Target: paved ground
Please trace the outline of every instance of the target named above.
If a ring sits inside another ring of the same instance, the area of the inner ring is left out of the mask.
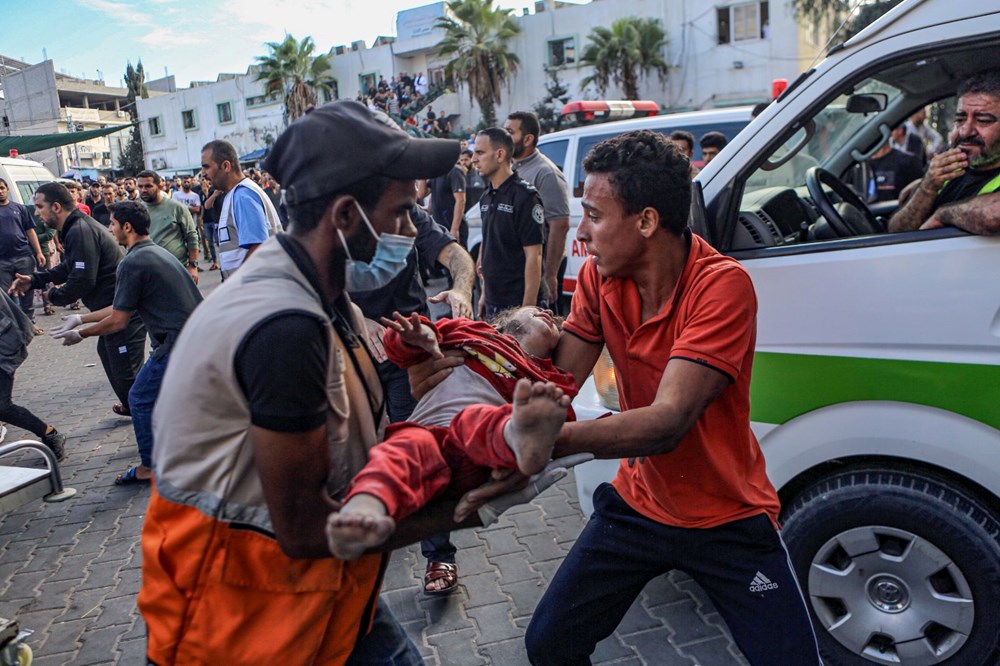
[[[137,458],[130,421],[110,412],[114,398],[101,367],[92,340],[67,349],[45,336],[31,343],[29,358],[16,376],[14,399],[69,435],[67,460],[63,466],[64,482],[79,492],[67,502],[52,504],[36,502],[0,518],[0,617],[17,617],[23,627],[36,631],[29,641],[38,664],[144,664],[145,630],[134,603],[141,576],[140,530],[149,489],[114,487],[114,476]],[[462,588],[446,600],[426,598],[418,591],[424,565],[417,546],[395,553],[384,586],[384,595],[430,665],[526,664],[522,637],[531,612],[555,570],[583,526],[572,475],[528,505],[512,510],[490,529],[455,533]],[[596,663],[721,666],[745,663],[704,594],[689,578],[675,574],[651,582],[613,636],[601,644],[593,658]],[[217,273],[203,273],[203,286],[207,291],[217,284]],[[11,427],[7,442],[22,438],[26,433]],[[59,317],[38,317],[45,329],[56,323]]]

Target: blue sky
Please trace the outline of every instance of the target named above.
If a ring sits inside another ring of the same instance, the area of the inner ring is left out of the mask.
[[[58,70],[82,78],[98,78],[98,69],[108,85],[120,85],[128,61],[142,60],[149,79],[163,77],[165,66],[183,87],[193,80],[214,80],[219,72],[244,72],[257,55],[266,53],[265,42],[281,40],[287,31],[298,38],[311,34],[319,50],[325,53],[331,46],[363,39],[370,45],[378,34],[395,34],[395,15],[400,10],[430,4],[428,0],[0,0],[5,25],[0,54],[35,63],[43,60],[43,48]],[[499,6],[519,8],[535,5],[533,0],[497,0]]]

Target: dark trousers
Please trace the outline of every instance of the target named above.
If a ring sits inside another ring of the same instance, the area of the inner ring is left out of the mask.
[[[8,259],[0,259],[0,288],[7,292],[13,282],[15,274],[30,275],[36,270],[37,266],[34,256],[28,255],[22,255]],[[34,289],[29,289],[25,295],[18,297],[13,297],[18,303],[22,311],[28,316],[30,320],[34,322]]]
[[[43,437],[48,426],[28,410],[12,402],[13,375],[0,371],[0,421],[6,422],[33,433],[39,437]]]
[[[394,423],[407,420],[418,402],[411,394],[407,372],[389,361],[378,364],[378,370],[384,389],[390,421]],[[455,559],[456,548],[450,541],[449,532],[423,540],[421,544],[421,550],[427,561],[454,563]]]
[[[532,664],[588,664],[597,643],[611,634],[648,581],[675,568],[688,574],[703,588],[727,624],[739,648],[751,664],[802,666],[822,663],[808,611],[783,543],[765,514],[706,529],[670,527],[648,519],[629,507],[610,484],[601,484],[594,494],[595,512],[560,567],[531,618],[525,638],[528,655]]]
[[[105,372],[120,403],[126,407],[129,403],[129,394],[136,377],[144,362],[146,330],[137,314],[133,313],[124,329],[118,332],[100,337],[98,343],[98,354]]]

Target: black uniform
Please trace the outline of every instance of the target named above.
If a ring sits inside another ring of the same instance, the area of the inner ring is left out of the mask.
[[[523,301],[525,257],[524,247],[543,244],[544,211],[540,197],[534,187],[522,179],[515,173],[497,188],[489,187],[480,200],[483,235],[481,254],[481,263],[484,281],[487,318],[497,311],[521,305]]]
[[[122,250],[113,236],[99,222],[75,209],[69,216],[59,234],[64,250],[61,263],[48,270],[35,272],[32,276],[32,288],[43,288],[49,283],[62,286],[53,287],[47,294],[53,305],[68,305],[79,299],[93,312],[113,304],[117,266],[123,255]],[[146,332],[138,315],[134,312],[125,330],[99,337],[98,354],[112,387],[122,405],[128,406],[128,393],[143,362]]]

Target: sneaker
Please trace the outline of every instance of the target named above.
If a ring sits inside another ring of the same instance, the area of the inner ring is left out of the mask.
[[[50,449],[56,457],[57,461],[61,462],[66,459],[66,455],[64,447],[66,437],[54,429],[49,433],[41,437],[42,443]]]

